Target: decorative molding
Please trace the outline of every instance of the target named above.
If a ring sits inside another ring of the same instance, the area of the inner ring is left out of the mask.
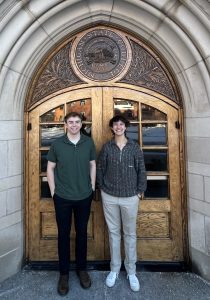
[[[169,98],[179,104],[172,85],[166,73],[163,69],[160,63],[146,50],[140,45],[134,41],[130,40],[132,51],[132,59],[130,67],[126,75],[119,81],[126,83],[143,87],[156,91]]]

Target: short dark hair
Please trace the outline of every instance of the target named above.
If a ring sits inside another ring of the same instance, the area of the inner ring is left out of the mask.
[[[67,123],[67,120],[71,117],[76,117],[80,118],[81,122],[83,119],[83,117],[80,113],[76,112],[71,112],[67,113],[64,119],[65,123]]]
[[[126,128],[129,126],[129,122],[124,116],[120,115],[117,115],[115,116],[111,119],[110,119],[109,123],[109,127],[113,127],[113,123],[116,122],[120,121],[124,123]]]

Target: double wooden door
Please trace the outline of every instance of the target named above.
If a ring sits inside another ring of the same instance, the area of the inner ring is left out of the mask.
[[[27,214],[28,230],[27,234],[28,254],[29,261],[52,261],[57,260],[57,233],[54,209],[47,182],[46,171],[47,162],[46,155],[53,140],[65,133],[64,116],[70,111],[76,111],[82,113],[84,117],[83,131],[93,138],[98,152],[106,141],[111,138],[111,133],[107,123],[113,116],[120,113],[130,120],[130,125],[127,131],[127,136],[137,141],[143,149],[147,174],[147,189],[140,203],[137,224],[137,237],[138,261],[183,261],[183,247],[180,179],[179,132],[176,125],[179,118],[179,109],[169,102],[163,101],[151,95],[127,88],[117,87],[90,87],[64,93],[49,100],[40,105],[30,112],[28,118],[29,123],[27,156],[28,200]],[[100,200],[100,192],[97,191],[97,200],[92,203],[91,214],[88,227],[88,261],[101,261],[109,259],[109,250],[106,226],[104,220],[102,206]],[[72,226],[71,237],[71,258],[74,259],[74,229]]]

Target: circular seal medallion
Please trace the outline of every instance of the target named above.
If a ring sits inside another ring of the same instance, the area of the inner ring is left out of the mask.
[[[122,36],[114,31],[102,28],[100,29],[96,29],[85,33],[83,36],[76,39],[72,48],[72,52],[74,64],[73,67],[77,69],[83,76],[92,81],[106,81],[111,80],[119,76],[125,70],[127,71],[130,60],[128,55],[131,51],[129,53],[129,44],[126,38]]]

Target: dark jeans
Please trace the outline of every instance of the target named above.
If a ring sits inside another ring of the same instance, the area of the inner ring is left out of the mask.
[[[87,227],[90,214],[90,210],[92,198],[92,193],[88,198],[81,200],[67,200],[60,197],[56,194],[53,196],[56,215],[56,219],[58,231],[58,246],[59,266],[60,274],[68,274],[69,270],[70,254],[70,235],[72,219],[72,212],[74,212],[74,220],[76,236],[75,250],[76,266],[78,270],[86,270],[87,254]]]

